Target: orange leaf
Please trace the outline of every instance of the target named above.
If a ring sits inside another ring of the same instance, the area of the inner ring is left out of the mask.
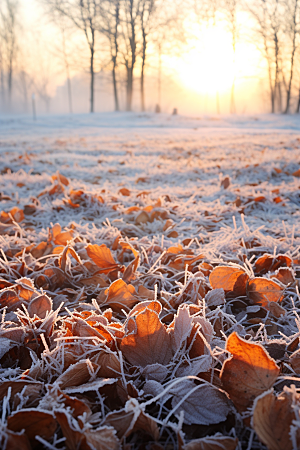
[[[154,311],[150,310],[147,308],[134,318],[130,318],[128,322],[133,322],[132,327],[136,328],[134,332],[130,332],[122,339],[121,346],[121,350],[128,361],[132,364],[144,367],[148,365],[157,363],[162,364],[168,364],[172,357],[171,344],[171,339],[164,326],[159,319],[158,314]]]
[[[63,175],[58,172],[55,174],[51,176],[53,177],[51,177],[53,181],[56,181],[57,180],[64,185],[67,186],[69,185],[69,180]]]
[[[247,341],[239,337],[235,331],[227,338],[226,350],[232,354],[232,357],[224,362],[220,376],[224,387],[239,412],[245,411],[252,404],[253,400],[263,392],[271,388],[276,380],[280,370],[273,359],[269,355],[265,349],[261,345]]]
[[[246,285],[249,277],[244,270],[238,268],[226,266],[218,266],[210,273],[209,280],[211,285],[213,289],[223,288],[225,292],[234,292],[237,296],[246,294]]]
[[[126,188],[121,188],[119,191],[119,193],[123,195],[124,196],[130,196],[131,193],[129,192],[131,191]]]
[[[300,169],[296,170],[298,171],[293,172],[293,174],[292,175],[296,177],[300,177]]]
[[[268,307],[269,302],[279,302],[282,300],[283,294],[284,289],[280,285],[273,281],[265,278],[261,278],[257,277],[249,281],[247,285],[247,294],[249,298],[253,303],[258,304],[264,307]]]
[[[132,284],[127,285],[122,279],[118,279],[111,284],[109,288],[105,290],[106,299],[102,301],[102,297],[100,293],[100,295],[97,300],[100,302],[101,306],[110,306],[114,310],[121,313],[121,309],[130,310],[133,305],[138,302],[138,298],[135,296],[136,292],[134,286],[130,285]]]
[[[274,256],[269,254],[265,254],[257,259],[255,263],[254,268],[255,273],[261,275],[265,274],[270,271],[274,271],[281,267],[290,267],[292,263],[292,259],[285,255],[278,255],[274,257]]]
[[[292,407],[293,403],[293,394],[290,390],[286,389],[277,398],[272,391],[265,392],[255,400],[253,411],[252,425],[260,440],[266,445],[269,450],[291,450],[294,448],[290,437],[290,428],[293,422],[296,418]]]
[[[88,255],[93,261],[96,265],[102,269],[101,272],[106,273],[108,273],[119,268],[120,267],[116,262],[113,257],[110,250],[105,244],[100,245],[93,245],[89,244],[86,249]]]
[[[149,222],[150,222],[150,218],[146,211],[141,211],[138,215],[135,220],[135,223],[138,225],[143,224]]]

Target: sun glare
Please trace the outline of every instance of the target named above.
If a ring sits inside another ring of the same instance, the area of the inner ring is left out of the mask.
[[[166,65],[174,70],[177,74],[178,81],[184,88],[199,94],[204,94],[209,96],[213,96],[217,94],[221,96],[228,94],[234,81],[236,86],[248,79],[248,81],[255,79],[259,76],[258,68],[261,55],[259,51],[252,43],[237,41],[235,53],[233,50],[232,41],[232,36],[225,21],[221,19],[214,23],[210,22],[206,26],[199,29],[194,24],[190,26],[191,33],[195,36],[190,42],[189,46],[191,49],[179,58],[171,57],[167,57],[165,61]],[[242,15],[238,18],[240,23],[247,25],[248,17]]]

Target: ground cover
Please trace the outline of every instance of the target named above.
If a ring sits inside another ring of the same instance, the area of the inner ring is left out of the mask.
[[[271,449],[297,449],[300,445],[299,393],[300,357],[299,343],[300,213],[300,129],[296,118],[279,116],[194,118],[130,114],[45,118],[33,123],[27,118],[0,118],[0,303],[1,311],[0,350],[1,448],[98,449]]]

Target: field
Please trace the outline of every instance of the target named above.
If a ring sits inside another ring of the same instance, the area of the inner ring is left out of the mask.
[[[0,398],[2,409],[0,440],[2,449],[134,450],[141,449],[216,450],[253,449],[290,450],[300,448],[300,319],[299,314],[300,240],[300,124],[297,116],[217,117],[190,118],[176,115],[108,114],[40,117],[35,123],[28,117],[0,118],[0,298],[1,316],[0,341]]]

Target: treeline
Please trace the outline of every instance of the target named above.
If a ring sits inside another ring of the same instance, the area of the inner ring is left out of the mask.
[[[60,60],[60,68],[67,82],[70,112],[72,112],[72,73],[79,71],[79,66],[83,64],[89,73],[89,90],[90,112],[95,111],[95,80],[99,73],[109,74],[114,100],[114,109],[120,111],[120,87],[125,85],[126,95],[125,109],[131,112],[133,105],[133,94],[138,88],[140,100],[140,111],[146,111],[146,77],[154,57],[157,62],[157,76],[158,92],[161,88],[161,61],[165,54],[179,54],[194,40],[188,25],[193,21],[199,25],[213,21],[217,27],[219,20],[225,21],[231,36],[232,52],[235,58],[237,46],[241,40],[247,39],[254,43],[260,51],[266,68],[270,113],[280,112],[285,113],[300,112],[300,0],[96,0],[36,0],[36,4],[42,7],[44,23],[49,23],[55,32],[53,42],[57,41],[48,53],[48,61]],[[1,110],[9,111],[11,107],[13,89],[18,89],[27,103],[31,92],[36,92],[44,100],[46,105],[50,102],[49,86],[51,81],[50,70],[44,67],[42,75],[36,68],[47,51],[46,47],[42,54],[36,56],[36,67],[29,67],[26,63],[26,46],[22,40],[24,29],[20,11],[20,0],[0,0],[0,66]],[[237,79],[233,76],[230,97],[230,112],[236,113],[235,87]],[[245,36],[245,22],[240,22],[240,12],[248,19],[247,36]],[[156,111],[160,110],[160,94]]]

